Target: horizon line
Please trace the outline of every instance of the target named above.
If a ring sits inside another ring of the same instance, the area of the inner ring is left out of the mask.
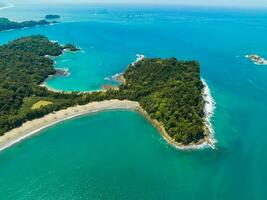
[[[186,7],[203,7],[222,8],[230,8],[228,9],[235,8],[243,8],[247,9],[251,8],[256,9],[254,8],[262,9],[266,9],[267,7],[267,5],[261,5],[263,6],[257,5],[241,5],[231,4],[233,5],[227,4],[217,4],[219,5],[211,4],[189,4],[191,3],[185,4],[177,3],[169,2],[171,3],[165,2],[152,3],[150,2],[140,2],[136,3],[130,2],[131,3],[123,2],[100,2],[102,3],[96,2],[81,2],[77,3],[71,2],[43,2],[39,3],[33,2],[27,2],[25,3],[5,3],[8,5],[12,4],[13,6],[20,5],[67,5],[114,5],[131,5],[136,6],[140,5],[144,6],[167,6]]]

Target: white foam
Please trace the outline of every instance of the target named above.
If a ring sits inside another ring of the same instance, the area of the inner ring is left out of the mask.
[[[215,144],[217,142],[214,136],[214,130],[212,125],[211,122],[212,117],[214,113],[215,107],[215,102],[212,96],[209,88],[208,85],[204,79],[201,79],[204,86],[203,91],[203,98],[205,103],[204,108],[204,122],[209,132],[208,139],[204,142],[200,144],[193,144],[185,146],[174,145],[173,144],[174,148],[181,150],[193,150],[202,149],[207,147],[211,147],[212,149],[216,149]],[[167,141],[169,140],[165,138]]]
[[[56,40],[50,40],[50,42],[54,43],[58,43],[60,41]]]
[[[145,56],[141,54],[138,54],[136,55],[137,57],[136,61],[132,63],[133,66],[137,63],[145,58]]]
[[[104,80],[109,81],[112,79],[109,77],[105,77]]]
[[[116,81],[118,80],[116,79],[124,73],[117,73],[115,74],[110,77],[105,77],[104,80],[110,81],[114,80],[112,81]]]
[[[114,81],[115,80],[124,73],[117,73],[111,77]]]
[[[211,122],[212,117],[214,113],[215,107],[216,109],[215,102],[212,96],[209,88],[208,85],[204,79],[202,79],[203,85],[204,85],[203,92],[203,97],[205,102],[204,111],[204,115],[205,125],[207,126],[209,133],[210,133],[209,138],[207,143],[210,147],[215,148],[215,143],[217,142],[214,136],[214,130],[212,125]]]

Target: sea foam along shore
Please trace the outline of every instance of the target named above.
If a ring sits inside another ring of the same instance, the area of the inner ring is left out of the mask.
[[[121,73],[117,73],[113,75],[110,77],[105,77],[104,80],[109,81],[117,81],[121,82],[121,80],[118,80],[123,76],[123,72],[119,72]],[[145,56],[141,54],[136,54],[136,60],[130,64],[133,65],[134,67],[134,65],[145,58]]]
[[[215,143],[217,142],[214,136],[214,130],[211,123],[211,119],[214,113],[215,107],[215,102],[211,94],[210,90],[206,81],[202,79],[202,82],[204,86],[202,93],[205,104],[204,109],[204,121],[206,128],[205,134],[206,134],[205,138],[201,140],[197,143],[193,143],[186,145],[177,142],[172,138],[170,137],[162,125],[156,120],[152,120],[145,111],[141,108],[138,109],[139,112],[143,114],[146,118],[150,120],[154,126],[158,129],[163,138],[171,145],[175,148],[181,150],[194,150],[201,149],[206,147],[210,147],[215,150]]]
[[[214,134],[214,129],[212,125],[211,120],[213,116],[216,106],[216,104],[211,94],[210,89],[207,83],[203,78],[202,81],[202,82],[204,86],[203,91],[203,96],[205,104],[204,111],[204,118],[205,124],[207,128],[208,135],[207,140],[207,145],[208,145],[213,148],[215,148],[216,140]]]
[[[141,54],[136,54],[137,57],[136,60],[131,64],[134,65],[145,58],[145,56]]]
[[[8,132],[3,136],[0,137],[0,151],[1,151],[17,143],[26,138],[41,131],[42,130],[60,122],[79,116],[87,114],[105,110],[122,109],[126,109],[139,110],[140,108],[139,103],[131,101],[110,100],[109,101],[95,102],[90,103],[85,105],[72,107],[52,113],[45,116],[41,118],[26,122],[22,126],[12,130]]]

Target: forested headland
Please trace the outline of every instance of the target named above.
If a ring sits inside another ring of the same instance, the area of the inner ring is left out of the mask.
[[[57,43],[50,42],[45,36],[38,35],[18,39],[0,47],[0,133],[1,135],[10,130],[21,125],[26,121],[41,117],[49,113],[72,106],[86,104],[90,102],[114,99],[124,100],[125,99],[139,102],[142,108],[147,112],[151,119],[158,120],[170,136],[177,142],[186,145],[192,143],[196,143],[205,137],[205,126],[203,118],[204,114],[204,102],[202,94],[203,86],[200,77],[200,68],[198,63],[194,61],[179,61],[173,58],[163,60],[159,58],[151,59],[144,59],[134,64],[130,64],[124,74],[125,83],[121,84],[118,90],[111,89],[104,92],[80,93],[61,93],[50,91],[43,87],[38,86],[49,76],[57,73],[53,66],[53,61],[45,55],[57,56],[63,53],[63,49],[78,50],[75,46],[69,44],[65,46],[61,46]]]
[[[162,124],[169,136],[175,140],[175,141],[183,144],[196,143],[205,137],[204,110],[204,101],[202,93],[203,88],[203,84],[200,77],[200,70],[199,63],[194,61],[179,61],[173,58],[163,60],[159,58],[151,59],[147,59],[145,58],[134,65],[130,65],[123,75],[126,81],[126,83],[120,86],[120,90],[118,91],[119,97],[139,102],[141,106],[149,115],[151,119],[155,119]]]

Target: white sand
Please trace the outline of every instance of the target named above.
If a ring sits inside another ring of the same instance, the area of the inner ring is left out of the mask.
[[[4,136],[0,137],[0,151],[7,148],[16,143],[46,128],[65,120],[73,118],[82,115],[86,114],[100,111],[104,110],[117,109],[139,109],[140,107],[137,102],[128,101],[112,100],[108,100],[110,101],[94,102],[81,106],[72,107],[52,113],[45,116],[41,118],[26,122],[20,127],[7,132]]]

